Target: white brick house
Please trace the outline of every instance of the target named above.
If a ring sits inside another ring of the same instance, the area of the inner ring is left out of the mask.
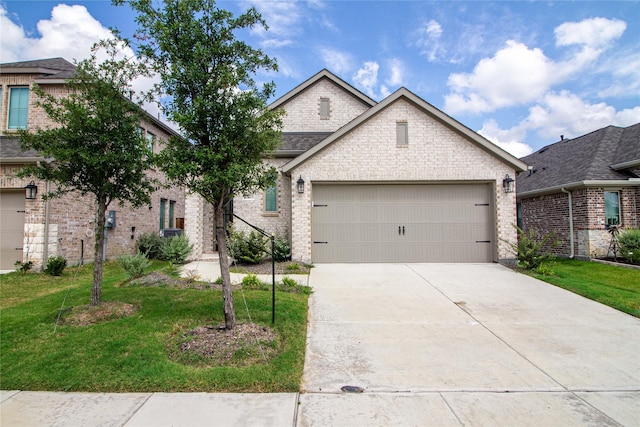
[[[270,232],[276,232],[290,239],[293,259],[309,262],[510,262],[514,259],[505,240],[515,241],[516,205],[515,192],[506,192],[503,185],[506,178],[526,169],[526,165],[404,88],[377,103],[328,71],[323,70],[273,103],[270,108],[285,108],[283,142],[272,158],[264,160],[277,167],[279,174],[276,188],[246,198],[234,200],[234,213]],[[197,244],[198,255],[213,251],[212,224],[202,202],[187,203],[187,233]],[[298,181],[304,181],[304,189],[298,189]]]

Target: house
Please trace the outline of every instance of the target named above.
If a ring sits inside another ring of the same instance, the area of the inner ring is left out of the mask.
[[[540,237],[552,232],[560,243],[554,250],[557,255],[569,257],[589,258],[607,256],[612,236],[609,228],[614,225],[624,228],[638,228],[638,213],[640,209],[640,123],[625,128],[609,126],[573,139],[564,138],[520,160],[530,165],[530,170],[516,176],[518,223],[526,232],[533,229]]]
[[[0,233],[1,237],[0,270],[12,270],[16,261],[32,261],[37,266],[42,266],[50,256],[62,255],[71,264],[93,259],[95,210],[93,198],[71,193],[57,199],[43,200],[41,196],[53,187],[51,183],[16,177],[16,173],[25,165],[47,160],[34,151],[21,151],[19,140],[14,134],[17,129],[35,129],[52,124],[43,110],[36,105],[36,98],[31,92],[32,83],[36,83],[47,92],[63,96],[67,90],[63,84],[75,73],[75,66],[61,58],[55,58],[21,62],[0,64]],[[137,238],[143,233],[156,232],[165,228],[182,228],[184,220],[185,194],[180,188],[159,188],[153,193],[151,205],[136,209],[121,207],[116,203],[110,205],[110,215],[115,217],[115,225],[106,231],[107,241],[106,250],[107,258],[134,251]],[[177,134],[164,123],[147,114],[146,118],[140,125],[140,130],[155,150],[159,150],[168,136]],[[25,187],[37,190],[35,199],[26,199]],[[161,180],[161,175],[155,171],[148,172]]]
[[[505,240],[515,240],[516,205],[512,176],[528,167],[523,163],[403,87],[378,103],[327,70],[322,70],[271,104],[270,108],[285,109],[282,144],[267,162],[278,169],[278,178],[274,186],[249,197],[235,199],[233,205],[234,214],[271,233],[277,233],[290,240],[293,258],[307,262],[513,262],[514,257]],[[188,198],[186,233],[196,245],[196,257],[214,251],[212,209],[195,196]],[[239,220],[236,227],[246,227]]]

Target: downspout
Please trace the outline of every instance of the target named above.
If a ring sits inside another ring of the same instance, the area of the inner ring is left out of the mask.
[[[570,254],[569,258],[574,259],[574,241],[573,224],[572,201],[572,192],[568,191],[561,187],[562,192],[568,194],[569,219],[569,223],[570,243]]]
[[[47,264],[48,258],[49,234],[50,210],[50,199],[47,197],[45,201],[45,213],[44,236],[43,245],[42,264],[41,268],[43,272]],[[50,191],[50,182],[47,180],[46,185],[47,196]]]

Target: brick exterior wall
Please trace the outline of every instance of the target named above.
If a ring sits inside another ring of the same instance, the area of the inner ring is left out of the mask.
[[[370,108],[367,104],[347,93],[344,89],[327,79],[321,79],[315,84],[282,105],[287,113],[283,120],[283,131],[288,132],[333,132]],[[329,119],[320,119],[320,98],[329,98],[330,106],[330,114]]]
[[[93,199],[89,196],[83,197],[74,192],[45,202],[41,196],[47,193],[48,183],[35,180],[38,187],[38,199],[25,202],[24,247],[24,261],[31,260],[38,266],[43,266],[43,257],[64,256],[70,265],[93,260],[95,237],[94,229],[96,208]],[[137,238],[143,233],[155,233],[159,231],[160,199],[167,199],[165,217],[168,222],[169,201],[175,201],[174,210],[174,219],[185,219],[185,195],[182,189],[175,187],[165,188],[159,185],[151,196],[151,205],[135,209],[128,206],[119,206],[116,200],[106,209],[116,211],[116,227],[107,231],[107,258],[113,258],[123,254],[134,252]],[[33,76],[21,74],[1,74],[2,93],[0,123],[0,134],[11,136],[11,131],[7,130],[9,87],[15,85],[29,85]],[[25,165],[1,163],[0,168],[0,189],[23,189],[31,179],[19,179],[14,175]],[[37,99],[33,93],[29,93],[29,108],[27,122],[27,129],[45,128],[54,125],[48,118],[42,109],[35,105]],[[140,126],[155,136],[154,152],[158,151],[170,135],[167,131],[151,122],[143,122]],[[67,93],[63,85],[43,85],[44,90],[57,96],[63,96]],[[158,172],[150,170],[149,174],[163,182],[163,176]],[[46,229],[49,237],[45,238]]]
[[[572,201],[574,240],[574,251],[572,255],[570,247],[568,195],[564,193],[555,193],[541,196],[526,198],[519,200],[522,211],[522,226],[525,231],[534,230],[540,238],[546,234],[554,233],[555,238],[561,243],[552,252],[559,256],[568,257],[589,258],[606,256],[611,239],[611,235],[605,226],[604,197],[604,191],[618,191],[620,195],[621,228],[638,228],[638,213],[640,209],[640,186],[635,187],[615,188],[594,187],[577,189],[572,191]]]

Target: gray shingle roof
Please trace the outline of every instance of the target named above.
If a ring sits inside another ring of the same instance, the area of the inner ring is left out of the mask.
[[[530,172],[521,172],[516,179],[518,193],[522,193],[572,183],[590,180],[624,180],[635,177],[631,172],[624,170],[614,170],[610,166],[640,159],[640,123],[624,128],[609,126],[573,139],[565,139],[545,147],[532,154],[520,159],[533,168]]]
[[[291,152],[292,151],[300,153],[308,150],[313,147],[333,133],[331,132],[282,132],[282,142],[277,151],[277,153]]]
[[[30,158],[41,157],[37,152],[33,150],[29,150],[23,151],[20,146],[20,142],[19,138],[12,137],[0,136],[0,159],[7,159],[11,158],[15,159],[20,158]]]
[[[41,79],[67,79],[72,77],[76,69],[75,65],[59,57],[55,58],[43,59],[0,64],[0,72],[9,70],[16,72],[23,69],[27,72],[34,72],[31,70],[37,70],[40,74],[38,78]]]

